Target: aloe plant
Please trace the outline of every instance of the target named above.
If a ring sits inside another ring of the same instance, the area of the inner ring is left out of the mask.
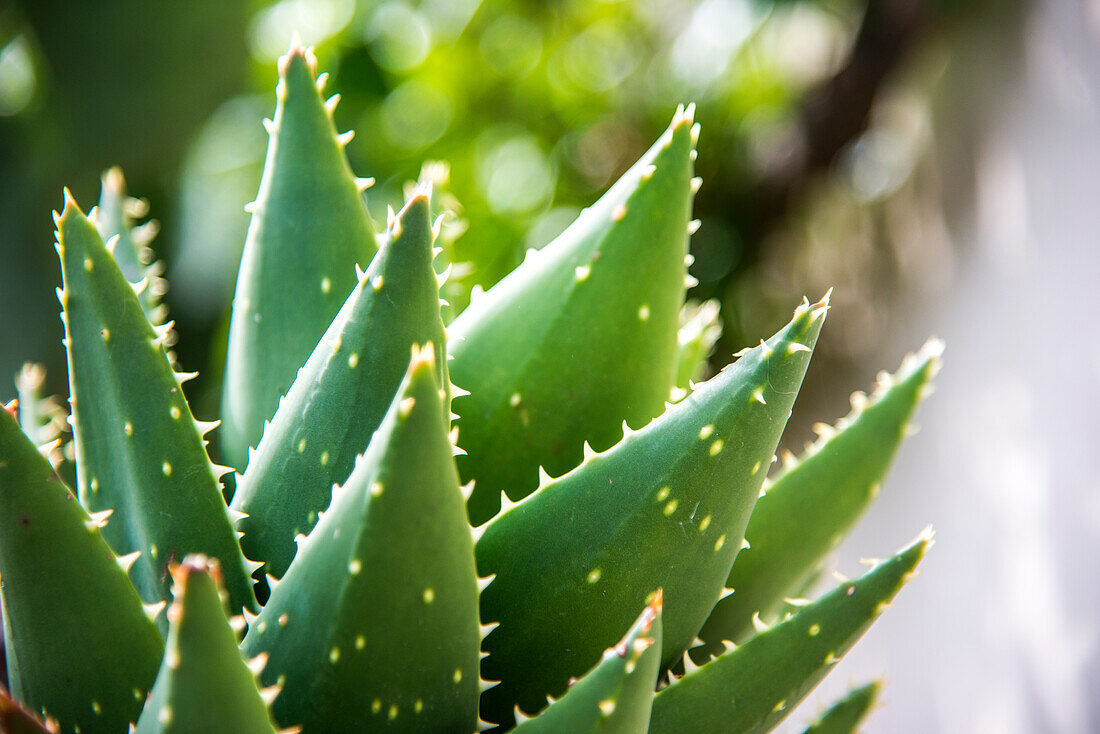
[[[769,470],[829,308],[829,298],[801,303],[790,322],[705,382],[698,383],[718,327],[714,306],[684,305],[698,126],[684,107],[649,152],[566,231],[445,326],[440,291],[445,281],[429,186],[417,186],[377,236],[333,125],[334,99],[323,100],[312,53],[294,44],[282,62],[268,158],[240,271],[225,386],[227,460],[240,471],[228,506],[219,480],[231,469],[211,463],[203,436],[217,424],[194,420],[168,349],[171,324],[148,284],[160,275],[137,243],[119,172],[107,173],[100,206],[86,216],[68,193],[57,222],[71,400],[72,443],[57,431],[33,369],[20,379],[20,403],[0,412],[0,577],[10,696],[0,695],[0,721],[13,730],[180,732],[366,731],[568,733],[761,732],[780,722],[888,607],[931,543],[930,534],[813,601],[806,600],[825,560],[875,494],[938,365],[941,346],[931,341],[815,443],[774,473]],[[840,704],[814,730],[845,731],[866,712],[873,690]]]

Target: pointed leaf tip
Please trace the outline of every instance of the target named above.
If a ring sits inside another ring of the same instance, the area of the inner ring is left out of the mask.
[[[694,124],[694,118],[696,107],[695,103],[693,102],[686,105],[680,103],[674,113],[671,125],[674,129],[684,126],[690,126]]]
[[[422,201],[429,205],[434,192],[434,185],[432,180],[428,179],[422,179],[416,183],[410,196],[409,200],[406,204],[406,209],[413,201]]]
[[[454,380],[473,393],[456,408],[469,456],[458,463],[462,477],[479,479],[469,506],[471,519],[478,523],[495,514],[501,489],[518,498],[535,491],[539,464],[560,475],[583,460],[583,440],[602,451],[620,439],[622,420],[641,426],[660,414],[674,377],[680,308],[683,304],[687,226],[690,220],[692,170],[688,129],[674,122],[634,166],[555,240],[527,257],[521,265],[463,312],[449,327]],[[675,121],[683,120],[689,110],[680,108]],[[501,353],[517,355],[516,359],[500,360]]]
[[[169,628],[166,651],[158,676],[136,726],[136,734],[169,734],[173,732],[233,732],[237,734],[274,734],[267,706],[261,695],[251,665],[240,654],[233,620],[227,618],[224,602],[226,594],[221,584],[220,564],[216,560],[193,553],[169,568],[173,579],[173,602],[168,612]]]
[[[650,621],[652,621],[652,617],[661,612],[664,602],[664,593],[663,588],[659,588],[653,592],[648,601],[647,610],[650,616]]]
[[[313,47],[303,45],[299,34],[296,30],[291,33],[291,39],[287,52],[277,60],[278,71],[281,76],[286,76],[291,65],[297,62],[305,63],[312,74],[316,74],[317,62]]]
[[[288,392],[297,368],[304,364],[355,283],[354,263],[368,263],[377,250],[375,233],[360,188],[350,168],[330,116],[315,85],[316,58],[296,43],[281,60],[275,113],[266,162],[242,256],[231,322],[224,384],[221,440],[227,463],[243,470],[248,446],[259,444],[262,422],[275,414],[279,396]],[[299,220],[304,213],[310,220],[310,257],[304,258]]]

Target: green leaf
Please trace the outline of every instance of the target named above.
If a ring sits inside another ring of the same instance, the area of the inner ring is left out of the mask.
[[[121,565],[99,531],[102,515],[90,518],[8,412],[0,409],[0,595],[9,684],[14,698],[30,709],[57,718],[64,731],[125,731],[128,723],[136,719],[147,691],[152,685],[163,649],[162,641]]]
[[[344,482],[351,472],[355,457],[362,454],[389,406],[407,370],[411,345],[433,343],[436,347],[438,380],[449,388],[444,357],[444,329],[440,314],[439,286],[433,268],[433,236],[428,196],[423,193],[414,196],[392,223],[381,248],[301,372],[264,433],[233,498],[233,508],[249,515],[238,522],[244,551],[251,558],[266,562],[269,574],[281,578],[296,553],[295,535],[308,534],[331,499],[331,486]]]
[[[745,534],[750,547],[738,556],[726,585],[736,591],[719,602],[700,634],[712,652],[721,649],[722,639],[740,643],[753,634],[752,616],[758,612],[763,621],[771,621],[782,611],[785,597],[798,596],[818,574],[828,554],[834,550],[878,492],[896,450],[906,436],[910,418],[939,368],[942,343],[934,340],[927,343],[919,353],[907,357],[896,375],[880,374],[878,386],[870,397],[858,392],[853,397],[853,411],[835,426],[817,425],[821,437],[799,461],[789,458],[777,477],[765,484],[766,494],[757,504]]]
[[[742,541],[743,532],[799,387],[827,310],[826,302],[800,306],[790,324],[694,391],[692,395],[603,454],[589,453],[580,467],[557,479],[546,478],[538,491],[489,522],[477,546],[478,570],[497,577],[482,595],[482,618],[501,623],[483,643],[485,678],[504,680],[483,697],[483,715],[503,724],[516,703],[527,710],[539,705],[545,695],[560,695],[568,679],[587,670],[631,622],[630,611],[638,607],[652,588],[664,588],[663,661],[670,662],[692,642],[719,596]]]
[[[10,697],[7,691],[0,687],[0,730],[6,734],[56,734],[58,730],[57,722],[53,720],[43,722],[18,704],[15,700]]]
[[[200,424],[193,419],[179,382],[192,376],[173,373],[160,338],[167,327],[153,328],[146,319],[131,285],[126,281],[97,232],[66,192],[65,208],[57,223],[64,289],[59,292],[65,326],[79,492],[83,505],[91,511],[114,511],[103,533],[113,549],[121,555],[141,551],[131,573],[140,595],[148,602],[171,599],[166,565],[195,551],[221,560],[233,609],[255,608],[250,579],[216,478],[221,469],[210,464],[201,434],[217,424]]]
[[[337,97],[323,103],[313,54],[295,43],[279,63],[280,76],[274,122],[269,124],[270,140],[258,197],[249,207],[252,216],[241,261],[231,319],[223,400],[222,446],[229,463],[243,471],[247,449],[260,442],[264,422],[275,414],[279,398],[288,392],[298,369],[304,364],[356,283],[354,265],[368,263],[376,249],[374,230],[361,194],[366,182],[353,177],[343,150],[349,136],[337,136],[331,114]]]
[[[299,551],[283,579],[274,586],[270,600],[250,627],[242,647],[247,655],[270,654],[261,678],[265,685],[286,683],[273,708],[282,726],[303,725],[303,732],[436,731],[473,732],[477,722],[479,629],[473,543],[446,428],[447,416],[432,345],[416,350],[406,378],[367,451]]]
[[[691,672],[656,694],[649,734],[677,734],[688,731],[704,734],[754,734],[771,730],[813,689],[888,606],[903,584],[916,575],[915,568],[933,542],[928,530],[912,544],[854,581],[846,582],[777,625]]]
[[[681,323],[678,335],[679,352],[676,373],[675,386],[683,390],[689,390],[693,382],[702,379],[707,367],[707,360],[722,330],[719,303],[715,298],[701,303],[687,303],[681,311]]]
[[[515,734],[635,734],[647,730],[660,664],[662,595],[658,590],[651,598],[646,608],[620,642],[605,651],[599,663],[579,680],[571,685],[567,692],[536,717],[522,722],[513,730]]]
[[[523,264],[464,311],[449,328],[452,380],[471,394],[455,401],[460,446],[469,453],[458,460],[462,478],[477,480],[469,507],[471,520],[478,525],[497,512],[502,490],[515,500],[536,489],[540,465],[556,475],[579,464],[584,440],[603,450],[620,439],[623,419],[637,427],[659,414],[675,379],[679,312],[684,298],[694,138],[691,112],[680,109],[667,133],[593,206],[584,212],[563,234],[540,251],[530,251]]]
[[[194,554],[172,569],[174,601],[168,612],[170,627],[165,655],[155,684],[136,727],[136,734],[274,734],[274,729],[253,673],[242,657],[224,609],[220,586],[220,569],[217,563]]]
[[[803,734],[853,734],[868,715],[878,698],[882,685],[880,681],[875,681],[853,691],[836,703],[812,725]]]
[[[166,282],[160,277],[163,267],[159,262],[153,261],[148,245],[157,231],[157,225],[153,220],[134,228],[133,216],[144,216],[147,207],[144,201],[131,198],[127,195],[125,182],[121,169],[115,166],[104,173],[101,180],[101,195],[92,220],[102,238],[106,243],[124,276],[131,283],[145,283],[138,297],[148,322],[159,326],[165,322],[168,308],[161,304],[161,298],[166,288]],[[112,238],[117,236],[118,240],[112,243]]]

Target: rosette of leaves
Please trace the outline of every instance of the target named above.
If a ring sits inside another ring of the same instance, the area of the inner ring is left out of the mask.
[[[645,156],[562,234],[448,324],[443,323],[430,190],[421,185],[377,234],[349,165],[312,54],[296,44],[282,61],[267,162],[242,260],[230,331],[221,440],[237,475],[228,505],[219,479],[232,469],[211,463],[203,436],[217,425],[194,420],[167,350],[169,330],[133,236],[114,172],[100,207],[86,216],[69,195],[57,219],[72,428],[69,454],[43,426],[43,401],[32,380],[0,419],[0,573],[10,696],[0,697],[0,718],[11,731],[151,732],[474,732],[760,732],[776,725],[842,657],[916,571],[931,534],[812,601],[803,598],[830,553],[874,495],[939,362],[935,341],[910,358],[802,455],[768,471],[828,311],[828,299],[798,305],[790,322],[705,382],[697,382],[714,338],[714,312],[684,305],[697,127],[684,107]],[[829,721],[857,721],[864,711],[843,702]]]

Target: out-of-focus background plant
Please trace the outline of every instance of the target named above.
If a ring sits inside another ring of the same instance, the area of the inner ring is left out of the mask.
[[[27,358],[47,364],[51,390],[65,394],[60,320],[55,317],[51,210],[67,183],[82,202],[96,199],[101,171],[123,165],[131,191],[148,198],[161,231],[153,246],[167,267],[169,307],[181,326],[180,363],[203,372],[191,397],[199,415],[214,415],[229,298],[267,141],[256,119],[272,111],[273,63],[295,29],[312,45],[343,96],[336,121],[358,133],[347,150],[355,171],[378,178],[369,201],[378,220],[408,181],[429,174],[458,215],[448,226],[456,275],[451,304],[460,310],[474,286],[486,287],[555,235],[657,137],[678,102],[695,100],[703,130],[697,169],[705,182],[695,204],[702,226],[692,239],[694,298],[718,298],[725,330],[711,362],[720,367],[748,338],[784,321],[791,300],[835,286],[835,313],[818,349],[794,426],[833,419],[846,409],[825,397],[867,382],[866,364],[892,363],[915,334],[938,329],[950,342],[945,393],[936,442],[900,461],[933,485],[908,482],[905,497],[886,497],[867,524],[886,540],[855,539],[863,547],[894,547],[889,516],[916,514],[940,527],[941,550],[925,572],[939,575],[914,613],[887,621],[849,670],[893,671],[882,731],[1090,731],[1100,720],[1086,693],[1100,675],[1093,651],[1096,623],[1077,624],[1074,609],[1095,608],[1100,592],[1065,590],[1060,583],[1096,575],[1075,565],[1100,545],[1096,479],[1052,469],[1073,463],[1066,445],[1093,449],[1066,426],[1039,387],[1096,404],[1100,343],[1064,325],[1081,309],[1099,262],[1079,238],[1100,232],[1094,164],[1099,162],[1100,2],[1003,0],[555,0],[551,2],[484,0],[193,0],[189,2],[14,0],[0,5],[0,375],[14,375]],[[1074,355],[1068,372],[1013,353],[1037,346]],[[988,378],[990,360],[1032,367]],[[1018,314],[1033,285],[1048,307]],[[1067,278],[1040,278],[1056,257]],[[1039,583],[1040,604],[1025,599],[1024,583]],[[1046,330],[1019,330],[1042,313]],[[10,381],[0,380],[0,399],[14,396]],[[1054,347],[1058,334],[1085,342]],[[1074,543],[1055,543],[1065,526]]]
[[[17,276],[3,294],[5,312],[40,319],[53,275],[48,253],[32,244],[48,240],[48,212],[60,180],[72,182],[76,193],[94,197],[100,170],[123,164],[131,190],[149,198],[164,229],[155,246],[171,273],[170,305],[183,329],[183,363],[209,368],[207,353],[224,320],[248,219],[242,208],[255,194],[267,138],[254,120],[270,112],[271,64],[295,30],[316,49],[343,96],[337,121],[359,133],[347,150],[355,168],[379,179],[370,199],[377,219],[427,161],[446,161],[432,170],[462,219],[453,225],[454,253],[460,276],[449,300],[460,310],[475,284],[486,288],[518,264],[527,248],[544,245],[641,153],[679,102],[695,100],[704,129],[697,172],[705,179],[695,210],[703,225],[693,241],[695,297],[721,299],[726,330],[714,362],[719,366],[753,334],[783,318],[792,296],[835,286],[845,315],[827,344],[834,368],[872,353],[882,342],[899,280],[926,277],[946,241],[938,229],[938,182],[919,171],[930,150],[931,97],[945,71],[943,41],[952,29],[1002,15],[978,2],[941,3],[924,0],[818,0],[810,3],[743,0],[579,2],[297,0],[161,4],[114,0],[92,5],[57,0],[33,1],[9,7],[0,18],[0,126],[4,184],[4,266]],[[42,323],[42,344],[0,351],[0,374],[12,372],[27,355],[56,365],[58,325]]]

